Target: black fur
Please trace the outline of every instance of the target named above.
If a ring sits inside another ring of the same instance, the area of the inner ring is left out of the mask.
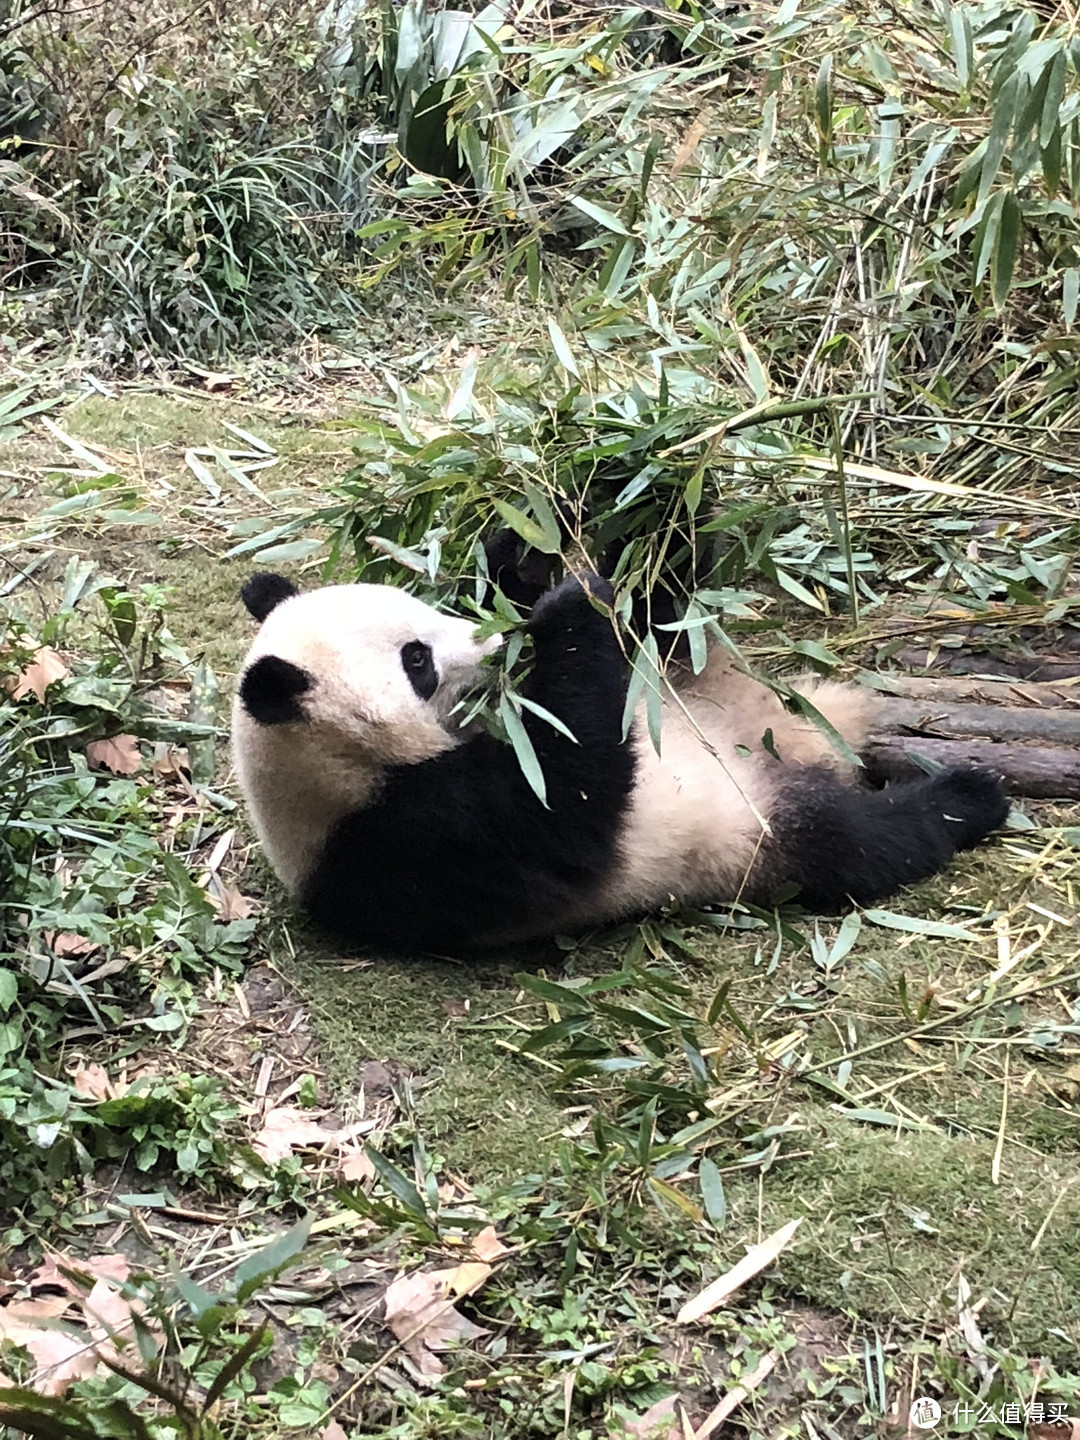
[[[420,699],[430,700],[438,688],[439,678],[430,646],[420,641],[411,641],[402,646],[400,654],[403,667],[413,689]]]
[[[631,630],[639,640],[651,632],[656,637],[660,659],[686,663],[691,656],[686,632],[656,629],[679,620],[685,599],[707,579],[716,559],[711,553],[702,558],[691,545],[684,545],[672,556],[648,593],[635,594],[632,605]],[[510,528],[499,529],[484,545],[489,578],[520,611],[529,610],[549,588],[559,571],[562,559],[535,551]],[[627,543],[622,539],[608,543],[596,562],[600,576],[609,576],[615,572]],[[556,512],[564,544],[572,538],[572,510],[569,500],[556,500]],[[492,604],[489,590],[483,603]]]
[[[633,747],[621,737],[629,674],[611,619],[598,610],[577,580],[570,577],[538,600],[529,623],[535,646],[535,666],[522,693],[557,716],[573,733],[576,744],[527,709],[522,717],[545,775],[548,809],[528,786],[512,748],[483,733],[431,761],[391,769],[376,804],[344,820],[332,834],[302,898],[314,919],[341,936],[389,950],[453,952],[496,933],[504,916],[522,929],[531,923],[541,929],[601,882],[617,861],[617,836],[636,776]],[[594,579],[590,588],[608,601],[611,588]]]
[[[297,587],[285,577],[271,572],[260,572],[251,575],[241,588],[241,599],[248,611],[255,620],[261,623],[279,603],[299,593]]]
[[[558,557],[544,555],[528,547],[525,541],[509,528],[498,530],[484,545],[489,580],[522,612],[528,612],[551,586],[558,566]],[[490,590],[486,595],[484,603],[491,606]]]
[[[973,848],[1004,821],[1010,808],[1000,780],[986,769],[954,767],[935,776],[874,791],[852,789],[826,769],[795,771],[772,823],[774,837],[762,854],[762,863],[752,889],[761,900],[780,884],[793,881],[799,886],[798,901],[809,909],[832,911],[851,901],[868,906],[907,885],[930,878],[946,866],[957,851]]]
[[[305,718],[298,698],[313,686],[313,679],[306,671],[286,660],[272,655],[263,655],[244,672],[239,689],[240,697],[246,711],[257,722],[267,725],[285,724],[301,721]]]

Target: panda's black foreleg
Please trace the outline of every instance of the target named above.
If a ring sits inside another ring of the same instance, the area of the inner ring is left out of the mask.
[[[999,778],[988,771],[972,767],[954,767],[933,776],[875,791],[851,790],[827,771],[810,771],[782,798],[773,822],[774,836],[763,858],[761,879],[793,881],[799,885],[798,901],[811,909],[832,910],[849,902],[871,905],[909,884],[928,879],[946,866],[956,852],[974,847],[1005,820],[1010,806]]]
[[[503,528],[496,532],[484,545],[489,583],[482,602],[490,607],[492,603],[491,587],[497,586],[507,598],[524,613],[530,610],[551,586],[557,567],[558,557],[545,555],[530,548],[522,538],[509,528]]]
[[[559,719],[573,735],[572,741],[542,717],[526,710],[522,717],[545,775],[550,805],[574,814],[584,813],[611,824],[621,815],[634,781],[634,756],[631,742],[623,740],[623,720],[631,671],[611,616],[596,606],[590,594],[605,605],[613,599],[610,584],[591,575],[585,585],[570,576],[542,597],[535,606],[528,627],[534,643],[534,667],[521,693]]]

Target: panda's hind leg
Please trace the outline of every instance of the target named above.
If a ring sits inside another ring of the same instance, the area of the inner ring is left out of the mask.
[[[827,768],[807,770],[780,794],[771,822],[773,833],[759,873],[763,881],[797,883],[800,903],[817,910],[833,910],[850,901],[863,905],[875,903],[905,886],[931,877],[945,867],[957,852],[975,847],[1005,820],[1010,806],[1000,780],[986,769],[955,766],[936,775],[876,791],[851,788]]]

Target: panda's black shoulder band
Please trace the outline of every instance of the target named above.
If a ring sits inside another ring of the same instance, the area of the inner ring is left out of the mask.
[[[240,594],[245,607],[255,620],[261,623],[279,603],[299,593],[297,587],[289,580],[280,574],[269,572],[259,572],[249,577],[242,587]]]

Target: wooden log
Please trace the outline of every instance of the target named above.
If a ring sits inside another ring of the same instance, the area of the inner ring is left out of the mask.
[[[987,650],[1008,647],[1029,646],[1062,656],[1080,654],[1080,628],[1072,624],[1016,624],[1016,607],[1009,607],[998,612],[998,625],[969,621],[953,609],[935,610],[932,606],[927,612],[917,615],[902,613],[875,618],[875,629],[896,635],[925,635],[932,632],[944,638],[964,639],[970,648]]]
[[[1075,747],[1080,750],[1080,710],[1073,709],[1006,706],[965,703],[956,704],[882,697],[874,707],[874,728],[890,734],[915,733],[934,737],[959,739],[982,738],[1000,742],[1031,742]]]
[[[885,695],[892,695],[910,699],[951,703],[970,701],[986,704],[1054,708],[1080,707],[1080,678],[1055,682],[1039,682],[1023,681],[1006,676],[989,678],[974,676],[963,677],[934,675],[914,676],[891,672],[865,672],[864,677],[872,676],[874,684],[870,687]]]
[[[1025,656],[1012,653],[1001,659],[994,655],[949,649],[943,649],[932,652],[927,649],[907,646],[898,651],[894,657],[895,661],[909,669],[933,669],[956,675],[991,675],[1049,682],[1080,676],[1080,659],[1074,655],[1039,655]]]
[[[914,779],[927,773],[911,758],[915,753],[944,765],[967,764],[983,766],[1002,776],[1008,793],[1039,799],[1080,800],[1080,752],[1064,748],[910,736],[880,735],[873,738],[863,752],[869,777],[878,782]]]

